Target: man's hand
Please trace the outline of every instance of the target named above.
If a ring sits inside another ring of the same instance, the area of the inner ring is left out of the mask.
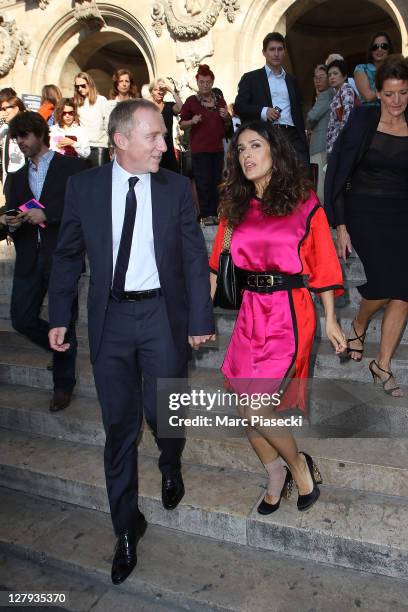
[[[18,215],[14,216],[5,215],[4,218],[5,218],[5,222],[8,226],[17,228],[20,227],[24,220],[25,220],[23,211],[22,213],[21,211]]]
[[[201,345],[204,344],[208,341],[215,341],[217,335],[213,334],[212,335],[192,336],[188,336],[188,341],[190,345],[194,350],[198,350]]]
[[[46,221],[46,217],[43,211],[40,209],[33,208],[24,213],[23,214],[26,221],[33,225],[38,225],[45,222]]]
[[[64,352],[68,350],[71,344],[67,343],[64,343],[64,340],[67,329],[67,327],[59,327],[50,329],[48,336],[49,338],[49,342],[51,349],[60,352]]]
[[[273,108],[268,108],[266,115],[266,116],[269,121],[273,121],[278,120],[280,116],[280,112],[278,111]]]

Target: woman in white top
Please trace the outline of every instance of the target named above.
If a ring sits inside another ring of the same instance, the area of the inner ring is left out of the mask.
[[[117,69],[112,77],[112,88],[109,93],[109,98],[108,102],[109,108],[110,113],[119,102],[131,99],[140,98],[139,89],[135,83],[134,78],[130,70],[124,69]]]
[[[91,150],[89,158],[92,166],[99,166],[110,161],[109,155],[108,142],[107,127],[109,116],[109,109],[108,102],[105,96],[98,94],[95,84],[92,78],[88,73],[80,72],[75,76],[75,90],[74,101],[77,109],[81,127],[86,131],[88,138]]]
[[[75,156],[85,158],[89,157],[91,151],[88,138],[86,132],[80,124],[74,100],[69,98],[62,98],[57,105],[55,109],[55,123],[50,129],[50,148],[55,151],[64,155]]]

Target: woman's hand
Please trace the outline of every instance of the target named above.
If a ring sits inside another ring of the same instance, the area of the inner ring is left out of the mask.
[[[337,251],[339,258],[346,260],[348,256],[352,250],[352,246],[350,238],[345,225],[338,225],[336,229],[337,237]]]
[[[71,139],[67,137],[63,137],[59,142],[58,144],[59,148],[61,148],[67,146],[73,146],[77,144],[76,141]]]
[[[341,354],[346,350],[347,346],[347,342],[344,334],[340,326],[335,317],[331,317],[326,320],[326,332],[327,336],[335,350],[336,354]]]
[[[194,115],[191,120],[191,124],[194,125],[198,124],[202,119],[202,115],[200,114],[196,114],[198,115]]]

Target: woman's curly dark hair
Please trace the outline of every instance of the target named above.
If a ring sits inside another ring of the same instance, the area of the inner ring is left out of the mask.
[[[246,130],[252,130],[269,143],[272,160],[271,178],[264,191],[261,203],[261,211],[268,216],[285,216],[293,212],[300,203],[308,198],[312,185],[305,166],[299,159],[284,133],[270,123],[259,120],[242,125],[234,135],[231,141],[227,156],[224,179],[219,188],[220,199],[219,216],[226,219],[234,225],[239,224],[244,218],[249,206],[249,201],[256,195],[255,184],[244,176],[239,162],[238,141],[240,135]]]

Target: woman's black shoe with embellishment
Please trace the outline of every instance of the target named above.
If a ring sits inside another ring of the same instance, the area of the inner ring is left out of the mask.
[[[308,494],[298,496],[297,507],[299,511],[304,511],[310,508],[318,499],[320,495],[320,490],[317,485],[322,483],[322,478],[319,470],[311,457],[306,453],[301,453],[304,455],[313,483],[313,487],[312,491]]]
[[[267,515],[273,513],[279,509],[280,503],[282,498],[289,499],[292,491],[293,485],[293,481],[292,476],[290,470],[286,467],[287,472],[284,484],[280,494],[279,500],[274,504],[270,504],[263,499],[259,505],[257,509],[258,513],[262,515]]]

